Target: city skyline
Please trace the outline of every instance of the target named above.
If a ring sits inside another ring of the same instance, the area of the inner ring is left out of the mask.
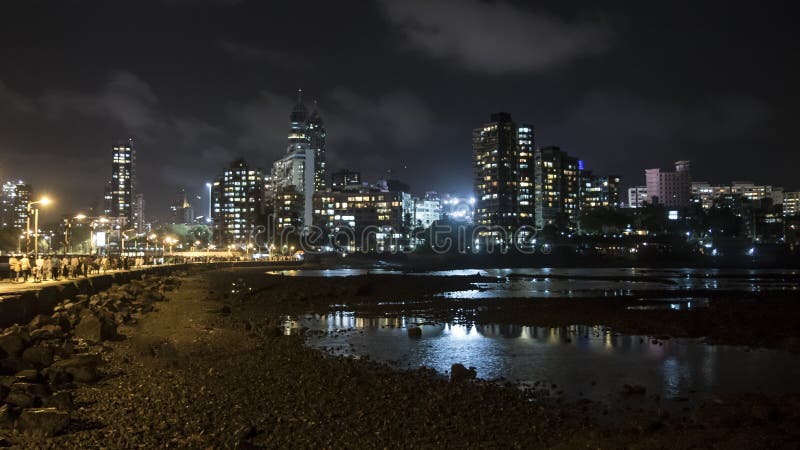
[[[787,91],[793,71],[777,71],[790,47],[770,46],[782,28],[774,25],[775,12],[752,12],[699,6],[688,19],[678,5],[659,11],[628,9],[613,5],[588,9],[544,4],[534,9],[512,2],[463,2],[464,16],[456,27],[434,6],[368,2],[348,20],[331,5],[314,4],[304,16],[306,32],[295,34],[278,18],[298,16],[292,5],[277,5],[268,12],[254,2],[209,2],[191,9],[180,2],[146,2],[133,6],[68,1],[42,9],[16,4],[12,15],[20,19],[0,33],[15,46],[2,48],[1,57],[16,61],[0,70],[2,180],[21,179],[60,201],[42,215],[52,221],[62,212],[85,209],[88,202],[101,199],[109,147],[120,138],[136,138],[139,182],[151,215],[166,216],[169,204],[159,193],[185,187],[190,194],[203,195],[205,183],[238,156],[257,167],[269,167],[285,150],[286,119],[300,87],[309,103],[316,98],[328,132],[328,173],[345,168],[362,172],[364,180],[378,179],[388,169],[420,195],[426,191],[468,193],[472,187],[470,130],[484,122],[488,113],[506,111],[536,127],[538,144],[558,146],[584,160],[595,172],[620,174],[625,188],[644,184],[643,169],[668,166],[679,159],[692,159],[695,177],[715,183],[742,179],[794,189]],[[511,31],[496,39],[497,48],[484,48],[470,40],[476,13],[495,24],[506,21]],[[130,39],[133,25],[150,16],[149,39]],[[214,31],[198,31],[179,20],[188,12],[199,25],[223,21]],[[547,26],[554,36],[539,40],[523,26],[532,22]],[[43,41],[28,39],[18,26],[37,26],[43,28]],[[669,49],[655,38],[654,31],[677,31]],[[360,34],[334,33],[342,23],[363,24]],[[253,28],[229,24],[264,19],[272,26]],[[744,23],[762,32],[742,37],[733,32]],[[776,157],[767,159],[749,149],[761,146],[771,147]],[[131,24],[102,20],[118,13],[128,14]],[[53,38],[68,25],[76,30],[59,43]],[[357,64],[364,53],[372,58],[367,72]],[[714,67],[704,63],[703,50],[714,51]],[[83,170],[101,177],[76,176]],[[171,64],[177,54],[184,65]],[[705,21],[708,28],[690,26]],[[41,54],[52,58],[44,66]]]

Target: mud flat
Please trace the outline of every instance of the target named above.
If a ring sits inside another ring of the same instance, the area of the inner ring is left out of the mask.
[[[285,315],[328,311],[334,304],[384,313],[388,297],[400,301],[391,308],[425,310],[414,301],[434,301],[431,296],[443,290],[461,289],[473,279],[375,278],[333,280],[269,277],[254,269],[222,269],[213,271],[188,273],[181,277],[145,279],[130,288],[121,285],[104,296],[85,298],[74,324],[57,323],[63,335],[48,342],[63,348],[50,366],[36,367],[39,388],[31,388],[33,406],[11,405],[0,422],[0,445],[28,448],[127,448],[131,447],[222,448],[385,448],[406,447],[527,448],[628,447],[651,448],[796,448],[800,440],[800,396],[771,397],[747,393],[713,400],[679,417],[660,412],[655,398],[653,408],[610,423],[595,422],[593,402],[561,402],[537,398],[521,388],[471,379],[469,371],[454,370],[458,375],[452,381],[430,370],[398,371],[369,360],[333,357],[305,346],[302,334],[285,335],[280,325]],[[53,396],[49,377],[51,365],[88,357],[96,364],[96,377],[64,377],[57,389],[71,400],[51,407],[47,414],[58,417],[57,427],[43,428],[27,411]],[[78,335],[87,310],[103,320],[109,333],[88,338]],[[33,323],[1,332],[40,334],[41,323]],[[20,383],[17,373],[2,378],[11,384]],[[27,340],[24,351],[44,344]],[[628,395],[647,395],[630,385]],[[113,313],[125,306],[129,315]]]

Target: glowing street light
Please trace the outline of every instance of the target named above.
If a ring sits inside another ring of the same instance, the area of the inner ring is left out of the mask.
[[[52,201],[46,196],[37,201],[28,202],[27,209],[28,214],[27,219],[26,229],[28,230],[28,234],[30,234],[30,214],[32,211],[32,205],[40,204],[44,206],[48,205]],[[33,208],[34,218],[34,258],[38,260],[38,220],[39,208]]]

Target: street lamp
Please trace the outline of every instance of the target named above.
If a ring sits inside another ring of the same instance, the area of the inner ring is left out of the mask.
[[[105,217],[101,216],[87,216],[81,213],[80,213],[73,217],[77,220],[91,219],[90,228],[90,252],[89,250],[90,255],[94,253],[95,230],[98,223],[108,223],[109,219]]]
[[[169,245],[169,251],[171,255],[173,251],[173,245],[176,241],[177,240],[171,237],[167,237],[164,239],[164,243],[167,245]]]
[[[121,255],[122,257],[125,250],[125,242],[126,240],[130,240],[126,235],[125,233],[131,231],[137,231],[137,229],[136,228],[132,228],[120,232],[121,236],[121,238],[120,257]]]
[[[37,201],[28,202],[27,209],[28,214],[27,219],[26,227],[30,236],[30,215],[32,211],[32,206],[36,204],[40,204],[44,206],[48,205],[51,201],[48,197],[43,197]],[[33,208],[34,218],[34,259],[38,259],[38,218],[39,208]],[[30,249],[26,248],[26,252]]]

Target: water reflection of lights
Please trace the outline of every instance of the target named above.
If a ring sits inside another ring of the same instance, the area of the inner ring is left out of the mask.
[[[648,391],[673,396],[698,396],[758,388],[766,391],[783,392],[794,389],[796,377],[792,374],[800,373],[800,362],[790,354],[772,351],[751,352],[735,347],[715,347],[696,340],[674,339],[656,343],[646,336],[618,335],[601,326],[534,327],[509,324],[446,323],[433,325],[418,317],[358,317],[344,310],[326,315],[306,315],[293,320],[290,327],[304,326],[328,333],[309,333],[307,342],[310,346],[331,351],[335,354],[357,357],[365,356],[403,368],[415,369],[422,365],[444,373],[455,362],[478,368],[478,377],[488,379],[503,377],[510,380],[530,382],[550,379],[577,396],[579,392],[594,398],[617,402],[621,385],[626,383],[645,385]],[[419,325],[423,330],[421,339],[409,339],[406,327]],[[588,393],[584,387],[593,380],[598,384]]]
[[[475,339],[479,339],[484,338],[478,332],[472,325],[451,324],[445,327],[446,334],[449,334],[452,338],[460,340]]]

